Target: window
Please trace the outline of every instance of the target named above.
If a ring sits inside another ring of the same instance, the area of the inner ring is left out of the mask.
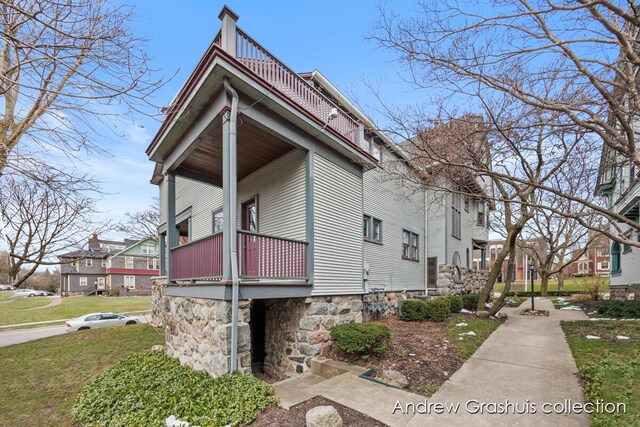
[[[86,257],[85,262],[86,267],[92,267],[93,263],[91,258],[87,258]]]
[[[134,260],[132,256],[126,256],[125,259],[125,268],[129,269],[133,269],[134,267]]]
[[[578,267],[579,271],[583,272],[588,270],[588,264],[585,262],[581,262]]]
[[[469,212],[470,210],[470,201],[469,197],[464,197],[464,208],[466,212]]]
[[[98,287],[103,289],[105,285],[105,278],[103,277],[98,277],[97,279],[97,283]]]
[[[381,150],[378,144],[377,143],[373,143],[371,147],[371,152],[372,156],[378,160],[380,163],[381,159]]]
[[[419,246],[418,244],[419,238],[418,234],[412,232],[407,230],[403,230],[403,243],[402,258],[417,261],[419,260]]]
[[[158,259],[156,258],[149,258],[148,260],[147,269],[152,270],[157,270],[158,268]]]
[[[136,281],[136,277],[134,276],[124,276],[124,286],[129,289],[135,289]]]
[[[607,262],[601,262],[600,265],[599,269],[602,270],[608,270],[609,268],[609,263]]]
[[[223,213],[222,208],[218,210],[213,212],[212,226],[212,230],[214,234],[217,233],[222,232],[223,228]]]
[[[630,244],[626,243],[623,244],[623,249],[622,253],[624,253],[624,254],[632,252],[632,248]],[[629,241],[632,237],[632,231],[630,230],[624,234],[626,239],[629,239]]]
[[[83,320],[88,321],[96,321],[101,319],[101,315],[92,315],[87,317]]]
[[[477,221],[477,225],[482,227],[485,226],[485,206],[483,201],[478,202]]]
[[[79,280],[79,285],[83,287],[86,287],[88,282],[87,281],[87,277],[80,277]]]
[[[612,244],[611,253],[611,270],[612,274],[620,274],[621,270],[620,246],[620,245],[617,241]]]
[[[368,215],[363,215],[363,236],[364,240],[380,243],[382,242],[382,221],[376,218],[372,217]]]
[[[107,261],[106,259],[102,259],[101,264],[101,265],[103,268],[107,267]]]
[[[77,272],[79,271],[79,261],[77,260],[75,260],[71,265],[74,271]]]
[[[154,252],[154,247],[151,245],[142,245],[141,248],[141,253],[146,255],[153,254]]]
[[[458,239],[461,239],[461,194],[458,192],[452,194],[452,236]]]

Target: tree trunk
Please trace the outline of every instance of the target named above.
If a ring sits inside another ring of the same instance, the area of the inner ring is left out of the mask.
[[[558,291],[563,291],[564,289],[564,274],[562,271],[557,274],[558,280]]]
[[[540,294],[543,298],[547,296],[548,289],[549,275],[544,271],[540,273],[541,283]]]
[[[504,306],[504,302],[511,287],[512,281],[513,273],[515,269],[515,245],[510,248],[509,253],[509,260],[507,266],[507,275],[504,288],[499,298],[494,302],[489,310],[489,315],[493,316]]]

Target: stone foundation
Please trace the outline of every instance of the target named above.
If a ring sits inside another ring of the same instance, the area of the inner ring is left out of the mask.
[[[333,297],[316,297],[266,300],[265,350],[266,354],[264,365],[264,370],[267,375],[278,380],[286,378],[296,373],[300,374],[308,370],[311,364],[311,359],[322,354],[325,349],[331,344],[330,335],[331,326],[347,323],[361,323],[363,319],[363,304],[361,296],[335,296]]]
[[[610,288],[610,300],[634,300],[637,292],[638,285],[633,285],[629,286],[618,286]]]
[[[179,359],[181,363],[187,365],[196,370],[203,370],[215,377],[222,375],[230,371],[231,363],[231,301],[178,297],[162,297],[164,314],[165,348],[167,355]],[[250,349],[251,341],[249,323],[249,303],[241,300],[239,316],[238,333],[239,370],[246,373],[251,371],[251,358]]]
[[[164,289],[167,284],[166,278],[159,278],[157,279],[152,279],[151,282],[152,287],[151,291],[152,299],[151,325],[157,327],[164,327],[165,321],[164,323],[165,309],[169,310],[168,300],[165,300],[164,293]]]
[[[399,314],[399,307],[403,299],[412,299],[425,294],[424,291],[389,292],[383,291],[372,291],[371,293],[364,295],[363,299],[364,303],[364,310],[365,320],[373,320]]]
[[[436,288],[437,294],[443,296],[458,294],[477,293],[486,285],[488,278],[488,272],[482,271],[469,270],[465,268],[460,268],[450,264],[444,264],[440,266]]]

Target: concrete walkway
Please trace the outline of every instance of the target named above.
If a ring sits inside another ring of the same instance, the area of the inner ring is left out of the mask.
[[[347,372],[328,379],[312,373],[295,380],[288,380],[274,385],[286,408],[316,395],[320,395],[366,414],[390,426],[408,427],[429,426],[589,426],[588,416],[584,414],[543,414],[543,403],[563,404],[567,401],[582,403],[582,391],[575,375],[577,369],[559,324],[560,320],[580,320],[588,318],[582,312],[555,310],[549,300],[536,300],[536,308],[549,310],[550,317],[521,316],[517,314],[520,309],[530,307],[530,301],[525,302],[519,309],[507,308],[509,319],[492,334],[466,363],[430,398],[389,387],[359,378],[356,372]],[[523,415],[510,413],[496,414],[493,404],[518,404],[517,410],[528,409],[532,413]],[[425,403],[454,405],[452,414],[435,414],[433,405],[431,414],[421,413]],[[479,409],[482,403],[486,405],[482,414]]]

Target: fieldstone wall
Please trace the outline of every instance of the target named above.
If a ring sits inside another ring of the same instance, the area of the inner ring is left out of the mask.
[[[320,355],[331,345],[330,330],[332,326],[347,323],[361,323],[363,319],[363,304],[361,296],[336,296],[332,297],[321,297],[278,299],[266,300],[265,350],[266,354],[264,365],[264,370],[267,375],[278,380],[284,379],[296,373],[303,373],[309,369],[312,358]]]
[[[422,291],[390,292],[382,291],[372,291],[372,292],[363,296],[364,306],[364,312],[365,320],[374,320],[381,318],[399,314],[399,307],[403,299],[412,299],[426,293]]]
[[[161,278],[157,279],[152,279],[151,284],[152,305],[151,320],[150,325],[157,327],[164,327],[165,322],[164,320],[165,312],[169,310],[168,300],[165,300],[164,293],[164,289],[167,284],[166,278]]]
[[[618,286],[610,288],[610,300],[634,300],[637,292],[638,285],[633,285],[631,286],[621,286],[623,287]]]
[[[458,294],[474,293],[480,291],[486,285],[488,278],[488,272],[482,271],[469,270],[465,268],[458,268],[454,265],[450,264],[444,264],[440,266],[437,283],[437,294],[443,296]]]
[[[181,363],[187,365],[196,370],[204,370],[216,378],[230,371],[231,363],[231,301],[178,297],[164,297],[163,299],[165,339],[165,350],[168,355],[179,359]],[[250,350],[251,342],[249,322],[250,316],[249,305],[248,301],[240,301],[238,332],[239,370],[244,373],[251,372],[251,357]]]

